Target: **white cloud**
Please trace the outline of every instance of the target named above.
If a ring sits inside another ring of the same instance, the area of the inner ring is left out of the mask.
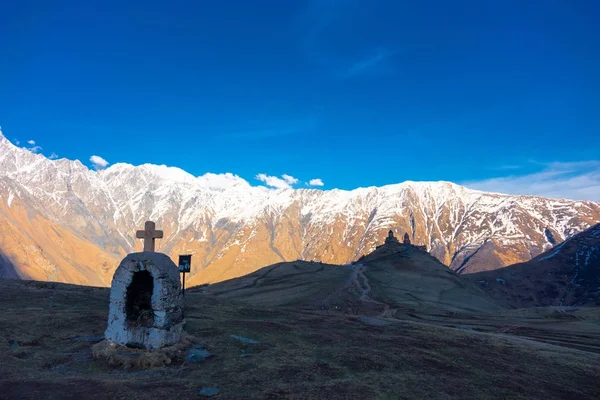
[[[282,177],[284,180],[286,182],[291,185],[298,183],[298,179],[297,179],[292,176],[285,174],[283,174]]]
[[[307,183],[311,186],[324,186],[322,179],[318,178],[314,178],[316,179],[312,179]]]
[[[109,163],[104,159],[101,157],[96,155],[92,155],[90,158],[90,163],[91,161],[95,169],[101,169],[106,168],[106,167]]]
[[[467,187],[474,189],[510,194],[533,195],[555,198],[564,198],[578,200],[587,200],[600,201],[600,161],[584,161],[582,162],[557,162],[546,164],[541,171],[527,175],[502,177],[463,183]]]
[[[256,179],[263,182],[268,186],[278,189],[286,189],[291,188],[291,185],[284,179],[279,178],[274,176],[269,176],[263,173],[256,175],[255,179]]]
[[[48,158],[52,160],[54,160],[59,158],[57,154],[53,152]]]
[[[235,186],[239,185],[250,186],[248,182],[242,178],[237,175],[230,173],[219,174],[209,173],[205,173],[205,174],[197,178],[203,186],[208,188],[215,189],[226,189]]]
[[[37,143],[32,139],[30,139],[21,148],[25,149],[33,153],[39,153],[42,151],[42,147],[35,144]],[[21,142],[19,140],[15,139],[15,143],[17,146],[21,146]]]

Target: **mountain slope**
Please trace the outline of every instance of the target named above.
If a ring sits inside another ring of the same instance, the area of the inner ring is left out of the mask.
[[[106,263],[108,270],[116,268],[118,258],[142,247],[133,235],[147,219],[153,219],[166,236],[158,242],[158,250],[174,256],[183,253],[193,254],[190,284],[219,281],[241,276],[273,263],[299,259],[344,264],[372,251],[391,227],[399,233],[408,232],[413,243],[427,245],[432,255],[455,271],[462,273],[493,269],[528,260],[554,245],[600,221],[600,205],[594,202],[548,199],[529,196],[513,196],[475,191],[447,182],[409,182],[381,187],[362,188],[350,191],[334,190],[275,190],[252,186],[242,179],[230,174],[195,177],[179,169],[146,164],[138,167],[118,163],[103,171],[91,171],[78,161],[48,159],[15,146],[0,134],[0,226],[4,226],[5,236],[0,243],[0,251],[14,266],[17,276],[70,281],[78,270],[89,268],[94,272]],[[86,271],[78,279],[78,283],[107,284],[109,271],[96,278]],[[59,236],[45,235],[39,239],[36,235],[57,230],[63,233]],[[27,230],[33,219],[39,226]],[[65,255],[61,245],[73,249]],[[36,246],[45,256],[35,256]]]
[[[483,288],[500,301],[504,300],[513,307],[522,307],[558,305],[600,305],[600,223],[578,234],[529,261],[491,271],[482,272],[466,276],[474,281],[479,282]]]
[[[102,286],[110,285],[112,275],[120,257],[110,253],[91,242],[81,238],[58,222],[49,220],[38,211],[33,200],[24,195],[12,199],[9,207],[0,200],[0,278],[14,278],[56,281]],[[3,182],[0,178],[0,192],[3,187]]]

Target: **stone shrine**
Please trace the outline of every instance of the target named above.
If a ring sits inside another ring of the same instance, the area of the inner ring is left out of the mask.
[[[114,275],[111,286],[108,325],[104,335],[108,341],[131,347],[151,350],[175,344],[180,341],[184,323],[183,302],[178,268],[172,260],[165,254],[154,252],[154,239],[163,237],[163,231],[155,231],[155,224],[149,220],[145,225],[145,230],[136,232],[136,238],[144,238],[144,251],[127,255],[121,262]]]

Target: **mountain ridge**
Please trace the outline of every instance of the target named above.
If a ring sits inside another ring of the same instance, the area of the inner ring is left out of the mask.
[[[465,277],[479,283],[483,289],[498,301],[515,308],[539,306],[565,306],[600,305],[600,224],[596,224],[582,232],[575,234],[559,244],[530,260],[495,270],[466,275]]]
[[[33,217],[57,231],[71,232],[72,257],[62,262],[46,257],[46,261],[57,269],[56,279],[65,281],[70,264],[82,267],[81,256],[76,249],[89,246],[103,250],[106,263],[140,247],[133,234],[148,219],[154,220],[166,234],[156,249],[174,257],[182,252],[194,254],[191,284],[210,282],[241,276],[272,263],[302,259],[342,264],[355,260],[379,245],[390,228],[398,234],[408,232],[413,243],[427,246],[431,254],[454,270],[464,273],[497,268],[531,259],[553,245],[600,221],[600,204],[594,202],[496,194],[469,189],[450,182],[406,182],[380,187],[359,188],[354,190],[274,189],[253,185],[233,174],[207,174],[195,177],[179,168],[146,164],[140,166],[118,163],[100,171],[90,170],[78,160],[50,160],[43,156],[15,146],[0,134],[0,220],[13,227],[4,234],[12,236]],[[0,240],[0,248],[25,277],[17,259],[27,259],[25,250],[15,250],[15,243],[27,242],[44,250],[65,245],[54,239],[40,238],[32,231],[29,236],[7,245],[7,239]],[[82,283],[105,285],[109,283],[103,278]],[[38,273],[35,279],[44,279],[44,273]]]

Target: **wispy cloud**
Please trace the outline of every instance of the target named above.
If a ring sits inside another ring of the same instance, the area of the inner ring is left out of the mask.
[[[322,179],[318,178],[314,178],[316,179],[311,179],[308,183],[308,185],[313,186],[324,186]]]
[[[281,178],[274,176],[269,176],[263,173],[256,175],[255,179],[264,182],[267,186],[272,187],[278,189],[288,189],[292,187],[291,185],[297,182],[297,179],[285,174]]]
[[[600,161],[594,160],[593,161],[571,162],[557,162],[544,164],[541,171],[525,175],[514,175],[483,180],[463,183],[467,187],[480,190],[510,194],[533,195],[555,198],[563,198],[579,200],[587,200],[600,201]]]
[[[89,160],[93,165],[93,167],[97,170],[103,169],[107,167],[109,163],[108,161],[101,157],[96,155],[92,155]]]
[[[362,23],[364,16],[369,14],[367,8],[372,7],[371,2],[355,0],[311,0],[299,16],[299,46],[309,60],[322,67],[335,78],[345,80],[366,74],[381,73],[389,70],[386,66],[395,52],[389,50],[393,47],[387,37],[373,37],[372,32],[367,24]],[[367,42],[356,40],[356,36],[369,38]],[[364,27],[364,31],[359,31],[360,27]]]
[[[28,144],[33,146],[37,143],[33,140],[31,139],[27,141]]]
[[[52,160],[54,160],[59,158],[57,154],[53,152],[48,158]]]
[[[515,170],[523,168],[523,166],[519,165],[499,165],[501,166],[492,167],[489,169],[496,170]]]
[[[355,63],[345,70],[340,74],[340,78],[344,79],[348,79],[359,75],[371,73],[379,71],[380,72],[382,71],[381,66],[393,53],[388,50],[384,48],[381,48],[376,50],[373,54],[365,58],[359,59]]]

